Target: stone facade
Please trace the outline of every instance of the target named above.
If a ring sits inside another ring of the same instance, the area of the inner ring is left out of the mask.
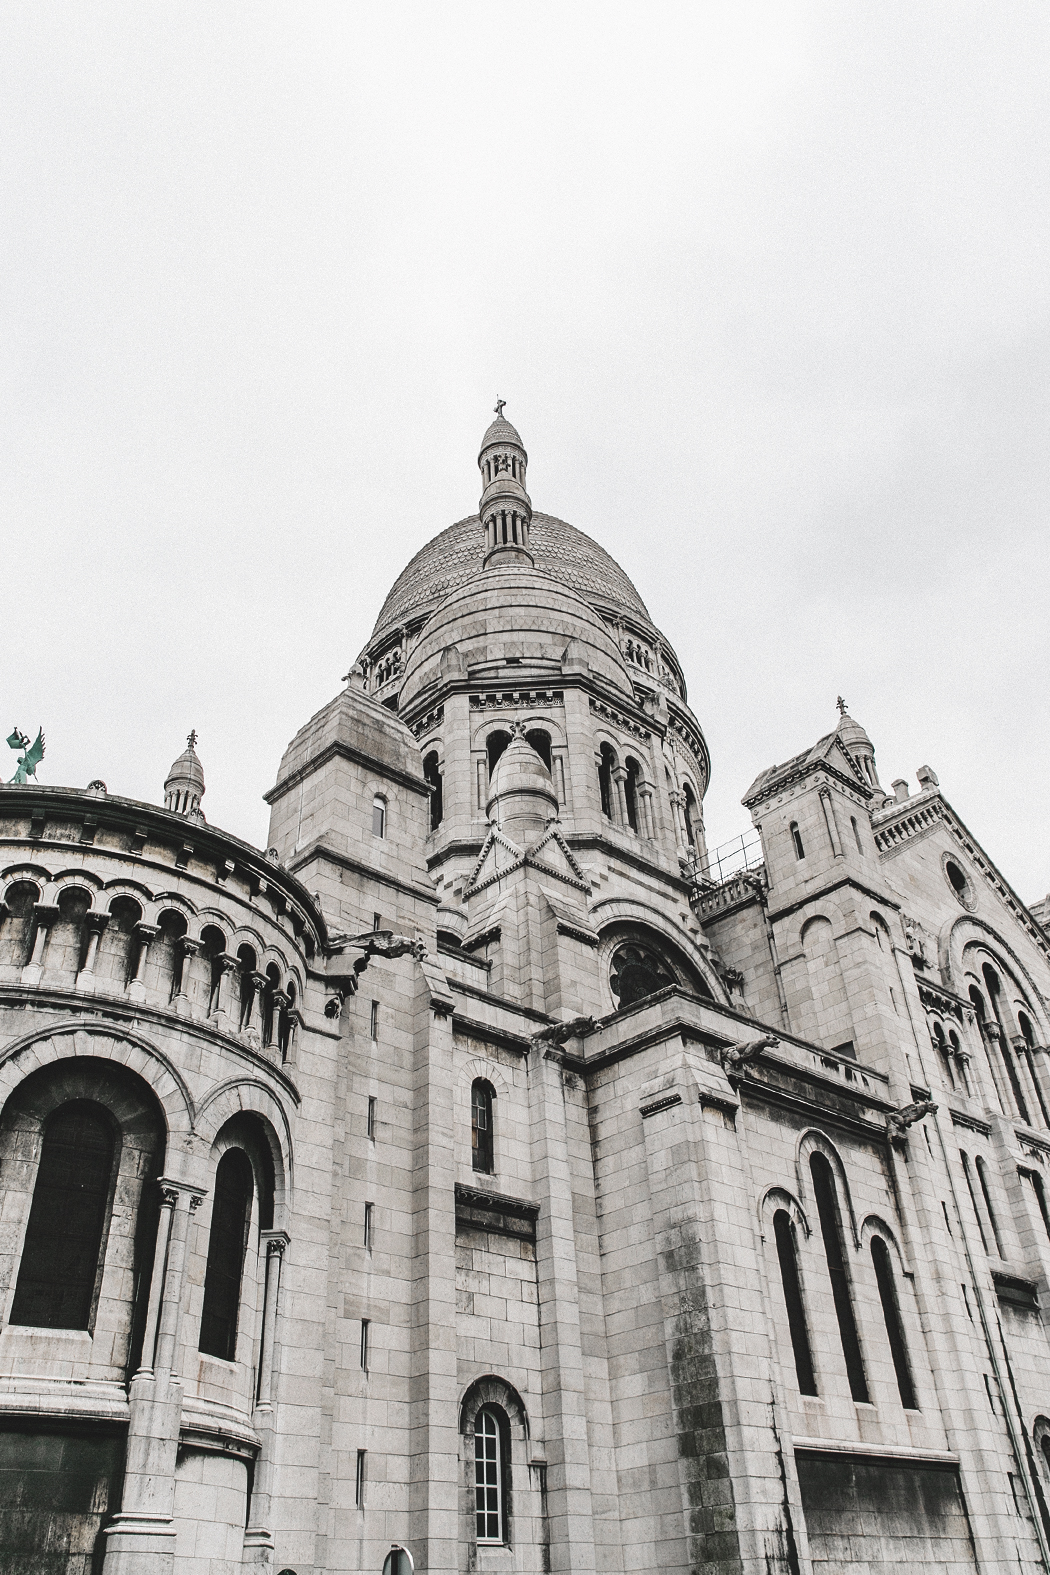
[[[531,509],[521,437],[500,415],[481,447],[482,505],[420,552],[397,582],[343,691],[291,741],[273,787],[267,852],[208,827],[193,738],[165,781],[165,807],[32,783],[0,789],[0,1567],[38,1575],[229,1575],[246,1567],[285,1572],[719,1572],[1038,1571],[1050,1557],[1050,1394],[1044,1312],[1050,1296],[1050,938],[953,811],[929,767],[884,791],[869,738],[845,709],[827,737],[758,777],[745,796],[755,831],[731,849],[708,849],[701,810],[711,762],[676,656],[621,569],[582,532]]]

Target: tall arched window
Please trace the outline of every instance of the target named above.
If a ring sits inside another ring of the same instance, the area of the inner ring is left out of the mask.
[[[983,1249],[986,1255],[989,1254],[989,1245],[973,1182],[969,1158],[965,1152],[960,1151],[960,1157],[965,1180],[978,1227]]]
[[[249,946],[245,944],[239,947],[237,953],[239,965],[240,993],[239,1024],[242,1029],[248,1027],[251,1021],[255,997],[255,984],[254,977],[257,967],[257,959],[255,951]]]
[[[1025,1099],[1010,1037],[1009,1028],[1003,1007],[1000,980],[990,965],[984,964],[983,974],[1000,1034],[999,1042],[1002,1059],[1007,1071],[1017,1113],[1026,1124],[1031,1125],[1031,1116]]]
[[[790,830],[795,853],[797,859],[802,860],[805,856],[805,850],[798,823],[793,821],[790,825]]]
[[[91,895],[81,887],[68,886],[61,891],[58,900],[58,916],[53,920],[46,958],[48,972],[77,975],[82,965],[87,945],[85,918],[91,906]],[[132,904],[136,917],[140,912],[136,905]]]
[[[642,778],[640,764],[632,757],[628,757],[625,762],[625,774],[624,789],[628,821],[632,830],[637,832],[639,827],[638,787]]]
[[[1035,1089],[1044,1125],[1050,1128],[1050,1118],[1042,1083],[1036,1067],[1034,1052],[1035,1046],[1034,1031],[1030,1019],[1025,1012],[1019,1010],[1017,1014],[1018,1025],[1021,1032],[1020,1053],[1024,1056],[1032,1084]]]
[[[287,1006],[280,1011],[278,1026],[278,1044],[282,1061],[287,1060],[290,1045],[293,1020],[292,1014],[296,1011],[296,985],[290,978],[287,983],[286,991],[288,998]]]
[[[434,830],[441,824],[443,817],[443,785],[440,767],[439,757],[436,751],[430,751],[423,759],[423,776],[430,788],[430,829]]]
[[[199,1343],[199,1351],[231,1362],[235,1359],[237,1327],[243,1266],[248,1237],[254,1188],[254,1178],[250,1160],[242,1149],[230,1148],[221,1156],[216,1171]]]
[[[491,1084],[483,1079],[476,1079],[472,1084],[471,1097],[472,1170],[484,1173],[492,1173],[494,1166],[494,1142],[493,1119],[495,1094]]]
[[[890,1257],[886,1243],[879,1237],[873,1236],[871,1242],[871,1254],[882,1306],[885,1324],[902,1406],[906,1409],[918,1409],[909,1362]]]
[[[127,896],[119,896],[110,903],[110,917],[101,937],[95,969],[97,974],[110,980],[117,991],[123,991],[134,974],[138,949],[135,936],[135,927],[142,918],[142,909],[135,900]]]
[[[208,970],[208,1013],[213,1012],[218,1007],[223,971],[222,959],[226,949],[226,937],[217,926],[210,925],[201,930],[202,953],[207,962]]]
[[[598,775],[601,809],[602,814],[608,818],[613,820],[613,787],[612,772],[615,762],[615,755],[611,745],[604,743],[600,746],[598,768]]]
[[[475,1502],[477,1543],[502,1544],[506,1541],[504,1422],[494,1407],[486,1406],[479,1411],[475,1419]]]
[[[276,994],[280,988],[280,972],[276,963],[271,962],[265,969],[266,984],[263,991],[262,1013],[263,1017],[261,1032],[263,1045],[269,1045],[273,1042],[275,1030]]]
[[[817,1152],[811,1155],[810,1166],[841,1343],[852,1396],[855,1402],[868,1403],[869,1395],[853,1308],[850,1284],[845,1259],[840,1213],[834,1177],[830,1163],[823,1154]]]
[[[701,823],[699,808],[696,797],[690,784],[686,781],[683,786],[685,822],[690,847],[695,853],[700,850],[699,832]]]
[[[25,1238],[10,1323],[43,1328],[89,1329],[108,1218],[116,1142],[115,1126],[107,1111],[92,1100],[72,1100],[54,1111],[45,1124],[41,1156]]]
[[[176,910],[170,909],[161,914],[158,922],[159,932],[150,947],[149,959],[153,974],[155,990],[170,1000],[181,993],[185,954],[181,943],[187,932],[188,927],[186,917]]]
[[[987,1165],[982,1156],[978,1155],[975,1159],[976,1169],[987,1214],[999,1257],[1005,1258],[1005,1254],[995,1211],[992,1201]]]
[[[486,744],[486,750],[488,769],[490,779],[499,759],[511,742],[511,734],[501,729],[489,734]]]
[[[372,819],[372,835],[378,838],[385,838],[387,809],[386,800],[380,795],[376,795],[373,800]]]
[[[548,771],[552,773],[552,747],[550,734],[544,729],[535,728],[526,732],[525,737],[526,741],[542,760]]]
[[[787,1210],[780,1209],[774,1215],[774,1232],[787,1312],[789,1329],[800,1393],[808,1395],[818,1395],[800,1282],[794,1229]]]

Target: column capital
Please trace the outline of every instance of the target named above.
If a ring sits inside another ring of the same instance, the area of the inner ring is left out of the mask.
[[[154,939],[160,932],[160,926],[139,921],[134,927],[134,932],[139,939],[148,943]]]
[[[230,975],[240,973],[241,966],[240,959],[234,955],[227,953],[222,953],[219,958],[224,973]]]
[[[290,1243],[290,1236],[283,1230],[260,1231],[260,1238],[266,1245],[266,1257],[282,1257]]]
[[[89,930],[94,930],[100,933],[104,930],[110,919],[110,913],[93,909],[89,909],[84,918],[85,924]]]
[[[183,936],[179,940],[178,944],[184,956],[188,957],[192,957],[200,955],[202,948],[202,942],[198,939],[187,936]]]
[[[175,1208],[180,1206],[180,1199],[190,1212],[195,1211],[202,1203],[209,1190],[189,1182],[168,1177],[162,1177],[157,1179],[157,1185],[160,1190],[162,1204]]]

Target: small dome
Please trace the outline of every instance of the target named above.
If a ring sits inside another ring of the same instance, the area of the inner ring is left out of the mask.
[[[483,438],[479,453],[483,452],[488,446],[509,442],[524,450],[524,446],[520,436],[511,423],[500,415],[488,428]]]
[[[187,737],[187,747],[172,765],[164,784],[165,808],[173,812],[190,817],[204,819],[200,808],[200,801],[205,792],[205,780],[202,766],[194,748],[197,737],[195,730]]]
[[[852,750],[862,746],[873,752],[873,746],[864,728],[843,709],[836,730],[838,737],[847,749]]]
[[[519,732],[513,738],[501,755],[492,774],[487,805],[488,816],[519,846],[527,847],[533,838],[541,834],[549,820],[557,818],[559,808],[557,796],[551,775],[539,755]]]

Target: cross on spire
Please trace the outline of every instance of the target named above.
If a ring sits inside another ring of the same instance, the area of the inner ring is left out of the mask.
[[[837,697],[836,704],[841,716],[845,715],[847,711],[847,704],[841,695]]]
[[[195,729],[192,729],[190,733],[187,737],[187,742],[188,746],[191,750],[194,749],[197,741],[197,734]]]
[[[494,408],[497,417],[502,419],[503,412],[506,402],[504,399],[498,399]]]

